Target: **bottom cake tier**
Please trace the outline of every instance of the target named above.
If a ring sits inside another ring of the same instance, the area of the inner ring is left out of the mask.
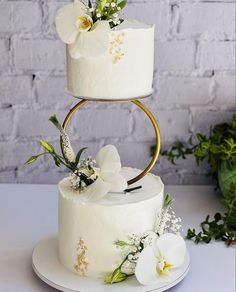
[[[152,231],[154,227],[156,219],[161,210],[163,202],[163,198],[164,186],[160,178],[149,173],[141,180],[131,187],[142,185],[141,189],[128,193],[110,193],[105,197],[99,201],[87,203],[80,199],[80,195],[73,192],[70,186],[70,182],[68,178],[63,179],[59,184],[59,241],[58,245],[60,262],[67,268],[80,275],[98,278],[105,276],[116,268],[122,260],[123,256],[121,250],[116,247],[114,243],[118,240],[126,240],[134,234],[142,234],[148,231]],[[128,168],[122,168],[121,174],[128,180],[138,175],[141,171],[136,169]]]

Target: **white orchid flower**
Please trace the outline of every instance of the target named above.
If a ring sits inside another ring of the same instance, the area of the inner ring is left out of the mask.
[[[96,181],[87,187],[86,190],[81,193],[86,200],[91,201],[95,201],[102,198],[109,192],[120,192],[124,191],[127,187],[127,182],[125,178],[120,174],[121,166],[120,157],[117,150],[115,146],[111,145],[107,145],[100,150],[96,156],[96,160],[99,167],[96,171],[97,178]]]
[[[57,13],[56,20],[56,28],[59,36],[61,40],[69,46],[69,50],[71,57],[77,59],[81,57],[91,58],[99,56],[103,54],[107,51],[109,43],[109,37],[110,27],[108,21],[96,21],[94,24],[90,14],[89,10],[81,1],[74,1],[74,3],[66,5],[60,8]]]
[[[165,233],[156,239],[156,240],[152,247],[148,247],[144,248],[139,257],[135,270],[135,274],[137,279],[141,284],[146,285],[151,285],[156,283],[162,281],[165,276],[169,274],[170,270],[176,268],[180,267],[184,262],[186,251],[186,245],[184,239],[180,235],[176,235],[172,233]]]

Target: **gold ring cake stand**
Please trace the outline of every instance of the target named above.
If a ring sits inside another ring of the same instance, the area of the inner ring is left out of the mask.
[[[126,102],[130,101],[131,102],[140,108],[149,118],[154,128],[156,139],[156,149],[153,157],[151,161],[147,167],[138,175],[132,179],[128,181],[128,185],[130,185],[138,181],[144,177],[154,166],[157,161],[160,151],[160,142],[161,144],[160,136],[160,132],[158,124],[150,110],[146,107],[143,103],[136,99],[125,100],[106,100],[92,99],[94,100],[88,99],[83,99],[75,105],[70,111],[66,117],[63,123],[63,127],[66,131],[67,126],[70,121],[72,117],[78,110],[84,106],[89,102],[93,101],[102,102]],[[64,157],[65,157],[62,145],[62,139],[61,141],[61,150]]]

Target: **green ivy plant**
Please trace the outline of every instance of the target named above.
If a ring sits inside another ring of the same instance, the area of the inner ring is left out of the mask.
[[[209,214],[201,224],[201,230],[198,234],[195,229],[189,229],[187,235],[187,239],[192,239],[197,243],[202,242],[209,243],[212,239],[225,241],[227,245],[236,244],[236,114],[234,114],[231,122],[219,124],[210,129],[210,135],[197,134],[195,144],[193,141],[193,137],[190,138],[189,143],[185,144],[180,141],[176,141],[169,149],[162,150],[161,154],[166,157],[171,163],[176,164],[177,159],[186,159],[187,155],[194,155],[195,158],[198,165],[205,160],[210,166],[211,170],[210,175],[213,176],[216,181],[217,185],[220,189],[223,196],[223,202],[227,209],[225,214],[216,213],[214,217],[211,221]],[[153,155],[156,146],[151,146],[151,154]]]

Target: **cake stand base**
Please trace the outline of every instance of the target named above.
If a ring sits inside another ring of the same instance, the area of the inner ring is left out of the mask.
[[[189,270],[190,262],[189,254],[187,253],[184,264],[181,268],[173,270],[171,274],[171,277],[167,283],[160,283],[153,286],[143,286],[138,283],[135,277],[131,277],[127,280],[121,283],[110,285],[104,284],[102,279],[94,279],[85,277],[81,277],[66,269],[58,260],[57,245],[57,236],[50,236],[40,241],[34,249],[32,257],[32,266],[34,271],[38,277],[49,285],[61,291],[70,292],[149,292],[153,291],[158,292],[164,291],[174,286],[178,283],[185,277]]]

